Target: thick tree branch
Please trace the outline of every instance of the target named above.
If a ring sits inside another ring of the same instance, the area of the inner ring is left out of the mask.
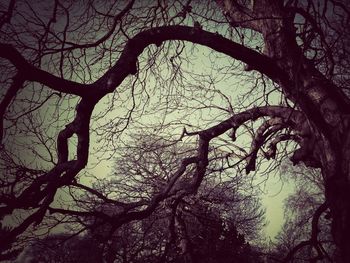
[[[302,125],[305,119],[304,115],[300,112],[287,107],[279,106],[264,106],[262,107],[258,107],[247,110],[236,114],[230,118],[202,132],[211,139],[220,135],[224,133],[230,129],[234,129],[234,130],[247,121],[253,121],[261,117],[265,116],[282,118],[286,122],[293,124],[297,128],[298,124]]]
[[[83,96],[87,90],[90,90],[88,85],[81,84],[61,78],[33,66],[11,45],[7,44],[0,43],[0,57],[4,58],[8,60],[20,71],[22,75],[21,77],[25,80],[38,82],[57,91],[69,94],[74,94],[79,96]]]
[[[107,92],[111,92],[124,80],[127,75],[136,73],[136,66],[137,58],[149,44],[153,44],[160,46],[164,41],[173,40],[182,40],[205,46],[250,65],[255,69],[277,82],[281,82],[287,85],[291,85],[288,77],[282,69],[278,67],[274,60],[251,49],[237,43],[218,34],[209,32],[195,27],[181,26],[164,26],[143,31],[128,41],[119,59],[113,67],[104,74],[94,85],[101,87],[105,87]]]
[[[18,90],[22,88],[24,83],[21,72],[18,72],[13,79],[13,82],[0,103],[0,144],[2,143],[3,137],[4,114],[5,114],[7,108],[16,95],[18,91]]]
[[[300,138],[298,135],[292,134],[282,134],[278,136],[273,138],[273,139],[268,146],[268,150],[265,154],[265,157],[268,159],[272,158],[274,159],[276,155],[277,148],[277,144],[283,141],[293,140],[294,141],[300,143]]]
[[[6,44],[0,44],[0,57],[7,59],[19,70],[26,73],[25,79],[41,83],[55,90],[69,94],[74,94],[82,97],[87,96],[94,98],[96,102],[107,93],[114,91],[129,74],[135,74],[137,70],[136,65],[138,57],[148,45],[155,44],[159,46],[162,42],[170,40],[182,40],[206,46],[250,65],[255,69],[277,82],[281,82],[287,85],[291,84],[285,72],[270,58],[224,37],[218,34],[202,30],[194,27],[182,26],[164,26],[143,31],[128,41],[120,57],[113,67],[94,83],[89,85],[82,84],[60,78],[40,69],[36,68],[28,63],[24,57],[14,48],[10,45]]]
[[[284,259],[283,262],[287,263],[291,261],[296,253],[301,249],[306,246],[311,246],[316,249],[316,250],[318,254],[317,258],[322,259],[324,256],[322,251],[319,246],[318,235],[320,230],[319,229],[318,225],[320,217],[326,210],[328,206],[327,202],[325,202],[319,206],[316,210],[313,216],[311,226],[312,226],[311,235],[310,239],[306,241],[301,242],[290,251]]]
[[[12,14],[15,7],[15,4],[16,0],[11,0],[9,4],[7,12],[3,12],[5,13],[0,17],[0,29],[4,24],[8,23],[12,22],[11,21]]]
[[[255,171],[256,162],[257,154],[260,148],[264,145],[265,141],[269,136],[278,131],[286,127],[286,123],[284,123],[282,119],[278,118],[272,118],[262,124],[258,129],[254,138],[252,142],[250,151],[247,158],[246,172],[248,175],[250,171]]]

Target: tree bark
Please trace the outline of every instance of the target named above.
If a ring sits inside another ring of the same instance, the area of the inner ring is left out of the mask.
[[[278,66],[288,75],[290,81],[288,86],[285,81],[278,83],[286,97],[294,103],[307,116],[308,124],[303,127],[299,127],[300,133],[304,136],[299,149],[293,156],[295,163],[302,161],[309,166],[321,168],[322,173],[326,181],[325,190],[326,199],[332,220],[332,235],[339,251],[337,262],[350,262],[350,131],[349,127],[350,119],[350,102],[346,95],[314,66],[298,45],[294,25],[295,13],[290,9],[286,8],[278,1],[267,0],[263,1],[253,1],[253,6],[241,6],[235,1],[226,0],[219,3],[222,7],[226,15],[231,21],[231,25],[252,29],[261,33],[265,41],[264,54],[275,61]],[[263,19],[267,16],[271,19]]]

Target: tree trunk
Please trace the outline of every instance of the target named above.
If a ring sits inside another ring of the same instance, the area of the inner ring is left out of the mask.
[[[231,25],[252,29],[261,33],[264,39],[265,46],[263,51],[265,55],[273,59],[280,68],[285,72],[289,79],[289,83],[276,81],[280,86],[285,96],[294,103],[305,115],[308,121],[303,127],[299,127],[299,132],[303,137],[300,147],[294,154],[292,158],[294,163],[302,161],[308,166],[321,168],[325,181],[326,201],[330,210],[330,215],[332,219],[332,235],[339,251],[337,262],[350,262],[350,131],[349,127],[350,121],[350,102],[346,95],[313,65],[312,61],[308,59],[297,43],[297,38],[294,25],[295,14],[283,7],[280,1],[267,0],[263,1],[254,1],[252,6],[240,6],[234,1],[225,0],[219,3],[227,16],[231,19]]]
[[[340,156],[339,157],[339,167],[335,174],[324,174],[328,180],[326,183],[326,198],[329,203],[329,207],[331,212],[332,224],[332,235],[339,251],[338,252],[339,262],[350,262],[350,179],[349,181],[350,173],[350,134],[348,130],[347,131],[342,138],[344,138],[342,147],[339,147]]]

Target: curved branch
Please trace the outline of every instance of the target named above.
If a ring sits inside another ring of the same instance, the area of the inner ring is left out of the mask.
[[[0,29],[4,24],[9,23],[10,23],[13,11],[15,6],[15,2],[16,2],[15,0],[11,0],[11,2],[9,4],[7,12],[5,12],[5,14],[1,17],[0,18]]]
[[[255,137],[252,142],[250,152],[247,158],[246,172],[248,175],[250,171],[255,171],[256,162],[257,154],[259,150],[263,145],[264,144],[266,139],[272,134],[286,127],[286,123],[283,123],[283,120],[279,118],[271,118],[262,124],[258,129],[256,133]]]
[[[164,26],[142,31],[128,41],[118,61],[100,78],[94,84],[82,84],[64,79],[32,66],[15,48],[8,44],[4,44],[0,43],[0,57],[7,59],[19,70],[26,73],[24,78],[27,80],[35,81],[47,86],[57,91],[80,96],[93,98],[96,102],[106,94],[115,90],[129,74],[136,74],[137,70],[137,58],[148,45],[155,44],[159,47],[162,42],[172,40],[182,40],[206,46],[224,54],[248,64],[253,68],[266,75],[274,81],[284,83],[284,85],[290,85],[289,79],[286,73],[276,64],[274,60],[249,48],[239,44],[216,33],[208,32],[196,27],[180,26]]]
[[[43,70],[35,67],[28,62],[14,47],[9,44],[0,43],[0,57],[4,58],[8,60],[23,74],[22,78],[26,80],[38,82],[57,91],[80,96],[83,96],[87,90],[89,86],[75,82],[71,81],[58,77]]]
[[[6,93],[4,97],[0,103],[0,144],[2,143],[3,135],[3,120],[5,112],[7,108],[16,95],[19,89],[23,87],[24,81],[24,80],[21,75],[21,72],[18,72],[13,79],[13,83],[12,84]]]
[[[218,136],[224,133],[230,129],[234,129],[235,130],[241,125],[245,122],[250,120],[253,121],[261,117],[267,116],[272,117],[276,117],[280,118],[284,120],[284,122],[288,122],[295,127],[300,124],[304,123],[305,119],[304,115],[300,112],[296,110],[287,107],[279,106],[261,106],[263,107],[258,107],[250,109],[246,111],[236,114],[228,119],[202,132],[211,139]]]
[[[300,143],[300,137],[294,134],[281,134],[273,139],[268,146],[269,150],[265,153],[265,157],[268,159],[272,158],[274,159],[276,155],[277,148],[277,144],[283,141],[292,140],[296,141],[296,142]]]
[[[328,203],[324,202],[317,208],[313,216],[311,226],[312,226],[311,235],[310,239],[306,241],[302,241],[289,252],[283,261],[283,262],[287,263],[291,261],[292,260],[295,253],[301,249],[306,246],[311,246],[315,248],[318,254],[317,257],[318,259],[322,259],[324,255],[322,251],[319,246],[318,237],[319,230],[318,225],[319,219],[323,212],[325,212],[328,207]]]
[[[175,40],[183,40],[202,45],[248,64],[253,68],[266,75],[274,81],[283,83],[289,86],[290,82],[286,73],[276,64],[274,60],[249,48],[239,44],[216,33],[212,33],[201,29],[197,27],[179,26],[164,26],[142,31],[128,41],[119,59],[114,66],[110,69],[98,80],[93,85],[97,87],[104,87],[105,92],[112,92],[125,78],[128,74],[136,74],[137,70],[136,64],[138,57],[148,45],[154,44],[160,46],[164,41]]]

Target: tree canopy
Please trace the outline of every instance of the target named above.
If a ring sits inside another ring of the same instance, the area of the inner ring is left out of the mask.
[[[92,233],[102,227],[102,232],[108,232],[101,244],[114,244],[113,236],[127,227],[157,222],[154,217],[173,211],[173,216],[166,216],[169,235],[165,240],[173,242],[188,262],[196,261],[190,243],[201,244],[185,228],[189,212],[208,208],[216,219],[216,232],[228,217],[234,218],[233,229],[248,236],[258,232],[261,214],[256,212],[259,183],[273,173],[280,172],[281,176],[292,176],[281,169],[281,164],[288,157],[294,165],[304,164],[311,172],[317,169],[322,197],[295,207],[299,215],[311,217],[300,241],[274,261],[292,262],[301,253],[312,262],[322,261],[350,262],[350,148],[349,31],[350,9],[346,0],[229,0],[203,1],[87,0],[82,1],[62,0],[44,1],[12,0],[0,2],[0,171],[0,216],[1,222],[0,259],[12,259],[27,241],[64,225],[70,228],[72,235]],[[324,215],[330,223],[328,234],[335,248],[331,255],[323,243]],[[251,227],[239,226],[239,221],[254,217]],[[152,229],[147,246],[157,237],[157,227]],[[312,198],[313,191],[302,191],[306,197]],[[306,171],[304,183],[312,186]],[[157,247],[162,254],[167,249],[165,245]],[[176,238],[171,237],[172,229],[176,229]],[[310,213],[300,213],[305,209],[310,209]]]

